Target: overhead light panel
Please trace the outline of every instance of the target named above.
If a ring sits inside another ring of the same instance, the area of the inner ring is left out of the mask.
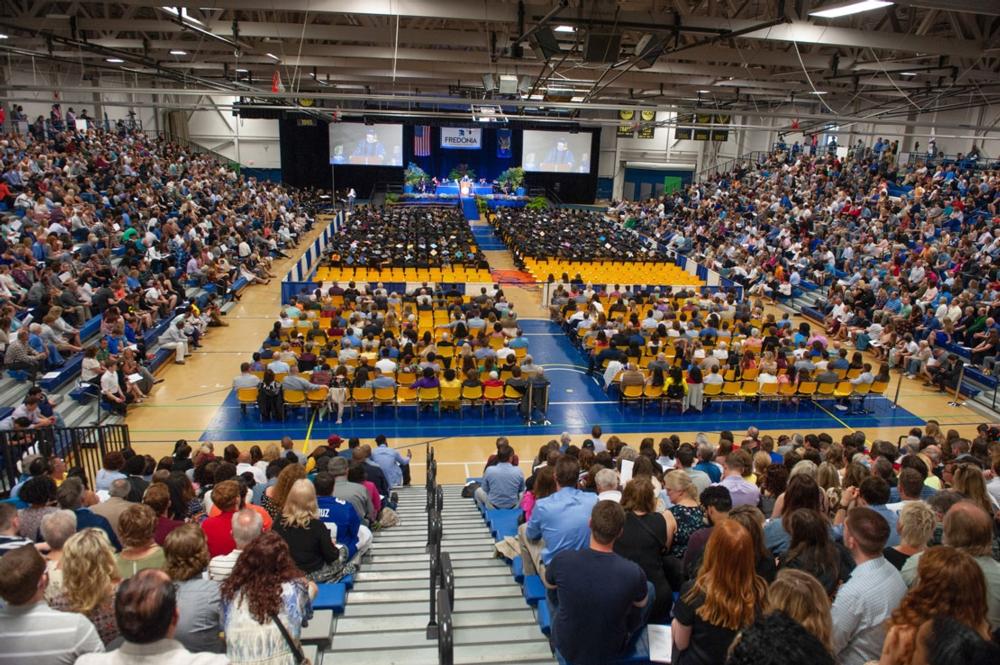
[[[574,103],[581,103],[585,101],[585,97],[583,96],[573,96],[570,101]]]
[[[915,72],[900,72],[900,75],[905,76],[915,76],[918,74]]]
[[[554,28],[554,32],[567,33],[572,33],[576,32],[576,27],[569,25],[560,25]]]
[[[518,77],[515,75],[500,75],[499,80],[499,94],[515,94],[518,89]]]
[[[808,94],[817,95],[825,95],[829,93],[826,91],[812,91]]]
[[[0,33],[0,39],[8,39],[8,35],[6,34]]]
[[[244,68],[237,68],[235,71],[238,73],[248,73],[249,71],[248,69]]]
[[[268,52],[267,54],[266,52],[267,58],[268,57],[276,61],[280,62],[280,58],[272,53]]]
[[[124,60],[119,58],[107,58],[106,61],[107,63],[116,64],[120,64],[124,63]]]
[[[824,18],[838,18],[868,11],[884,8],[895,4],[888,0],[857,0],[857,1],[839,4],[834,6],[819,10],[810,12],[809,16]]]
[[[187,55],[187,52],[183,50],[174,49],[169,51],[170,55],[181,56]]]
[[[711,90],[705,89],[704,89],[696,91],[700,94],[707,94],[711,93]]]

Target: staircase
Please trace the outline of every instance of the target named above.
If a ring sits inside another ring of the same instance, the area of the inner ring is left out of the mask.
[[[322,653],[324,663],[349,662],[353,665],[435,665],[439,664],[438,642],[427,639],[430,586],[430,555],[425,551],[428,529],[425,488],[415,486],[398,489],[400,526],[377,532],[370,553],[357,575],[343,614],[334,621],[331,646]],[[455,577],[455,598],[451,615],[454,641],[453,663],[485,665],[511,663],[530,665],[554,662],[547,640],[539,631],[532,609],[527,606],[505,563],[494,557],[493,540],[472,499],[461,498],[461,486],[444,486],[441,553],[449,553]]]

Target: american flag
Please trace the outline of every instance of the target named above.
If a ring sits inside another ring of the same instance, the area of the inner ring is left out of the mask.
[[[430,155],[431,146],[430,127],[425,125],[417,125],[414,131],[414,155],[420,157],[425,157]]]

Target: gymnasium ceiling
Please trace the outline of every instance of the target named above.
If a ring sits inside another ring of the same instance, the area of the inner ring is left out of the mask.
[[[344,96],[324,104],[347,107],[387,96],[460,98],[465,106],[477,100],[563,103],[572,108],[636,105],[691,107],[699,103],[739,111],[787,111],[793,107],[827,113],[908,112],[919,108],[985,106],[1000,101],[1000,0],[898,0],[886,7],[839,18],[812,17],[809,13],[844,4],[845,0],[629,0],[619,2],[572,0],[202,0],[166,6],[148,0],[57,2],[38,0],[0,0],[0,63],[20,69],[56,69],[66,83],[100,80],[100,86],[120,84],[267,94],[277,71],[286,94]],[[500,94],[501,76],[517,76],[518,92]],[[534,40],[554,37],[545,60]]]

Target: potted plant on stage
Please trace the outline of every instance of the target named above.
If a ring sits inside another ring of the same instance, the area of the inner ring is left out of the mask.
[[[519,167],[510,167],[499,175],[498,182],[506,193],[513,193],[517,196],[522,198],[525,194],[525,190],[523,186],[525,177],[525,172],[523,168]]]
[[[411,162],[404,171],[404,193],[409,194],[414,192],[422,181],[426,181],[427,175],[423,169],[417,165]]]

